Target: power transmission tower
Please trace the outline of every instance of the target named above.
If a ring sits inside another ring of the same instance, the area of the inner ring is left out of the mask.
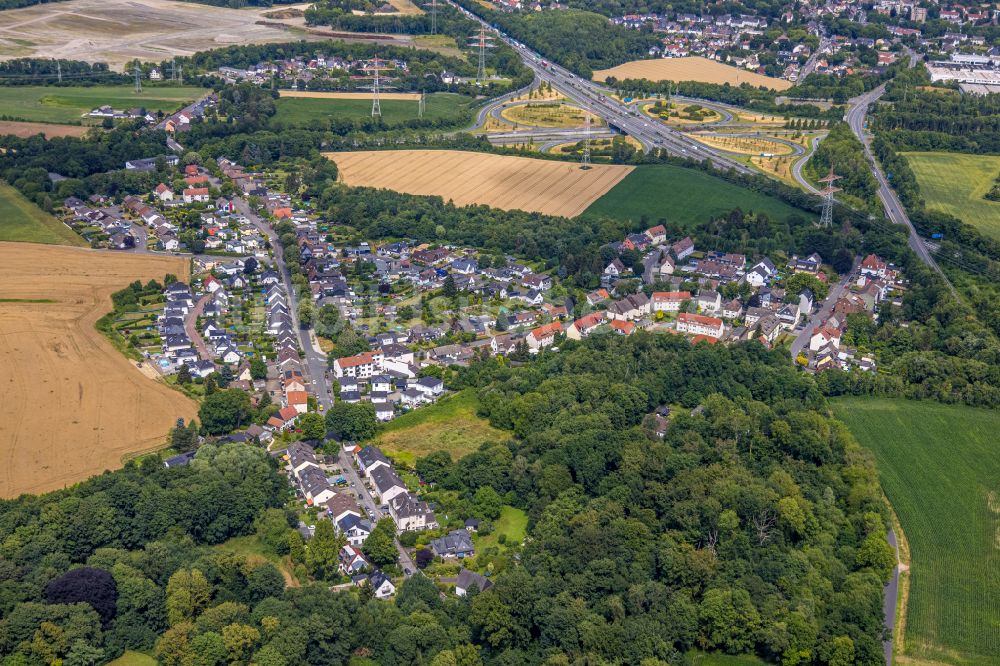
[[[493,48],[494,44],[492,43],[493,37],[486,34],[486,26],[481,24],[478,35],[470,39],[470,46],[478,47],[478,61],[477,84],[481,84],[486,78],[485,54],[487,48]]]
[[[178,65],[178,79],[179,83],[183,84],[183,67],[182,65]]]
[[[422,119],[425,109],[425,91],[422,91],[418,103],[418,117]]]
[[[371,116],[374,119],[377,115],[380,119],[382,116],[380,108],[379,71],[379,62],[376,54],[374,61],[374,71],[375,69],[373,84],[373,96]]]
[[[61,62],[57,62],[57,74],[58,82],[61,83],[62,81]]]
[[[141,75],[141,71],[137,62],[134,66],[135,86],[135,93],[142,93]]]
[[[437,33],[437,0],[431,0],[431,33],[432,35]]]
[[[834,201],[833,194],[842,190],[832,185],[840,176],[835,175],[831,166],[829,174],[824,178],[820,179],[819,183],[824,183],[827,185],[820,192],[823,198],[823,202],[820,226],[826,228],[832,226],[832,218]]]
[[[176,80],[177,76],[176,67],[176,60],[172,58],[170,66],[170,80]]]
[[[590,144],[591,128],[591,115],[587,111],[585,125],[585,137],[583,154],[582,159],[581,169],[588,170],[591,168],[591,148]]]

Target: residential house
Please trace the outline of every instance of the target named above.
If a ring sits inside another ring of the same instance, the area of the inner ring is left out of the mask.
[[[446,559],[451,558],[463,559],[474,555],[474,546],[469,532],[464,529],[459,529],[451,532],[445,536],[435,539],[430,542],[430,546],[435,555]]]
[[[673,292],[653,292],[651,296],[652,312],[678,312],[685,301],[689,301],[693,295],[688,291],[675,291]]]
[[[395,522],[398,531],[416,531],[437,528],[435,515],[427,503],[406,492],[398,495],[389,501],[389,514]]]
[[[383,371],[383,357],[381,351],[368,351],[354,356],[339,358],[334,363],[334,373],[337,378],[348,376],[365,379]]]
[[[407,491],[405,484],[392,469],[379,466],[374,468],[369,478],[379,499],[381,504],[389,503],[393,498]]]
[[[683,333],[694,335],[703,335],[716,338],[721,338],[724,331],[724,324],[722,320],[717,318],[703,315],[686,313],[679,313],[677,323],[677,331]]]
[[[372,526],[370,521],[350,513],[348,513],[335,522],[338,532],[344,535],[350,545],[358,546],[362,546],[365,541],[372,531]]]
[[[182,192],[182,198],[185,203],[202,202],[209,202],[209,188],[200,188],[192,187],[190,188],[185,188]]]
[[[372,568],[370,563],[358,547],[350,544],[345,544],[341,550],[340,555],[340,569],[346,575],[354,575],[363,571]]]
[[[370,478],[374,470],[380,467],[391,470],[392,466],[388,459],[379,448],[370,445],[363,448],[355,454],[355,459],[359,468],[366,478]]]
[[[556,336],[563,332],[561,323],[557,321],[533,329],[526,337],[526,341],[530,351],[536,353],[546,347],[550,346],[554,343]]]
[[[389,576],[380,570],[377,570],[368,577],[368,582],[371,587],[374,597],[381,600],[389,598],[395,593],[396,589]]]
[[[470,590],[474,588],[481,593],[493,585],[486,577],[464,568],[459,573],[457,578],[455,592],[457,596],[462,597],[466,596]]]
[[[597,328],[605,322],[605,313],[597,311],[589,314],[576,320],[570,325],[566,331],[567,339],[580,340],[589,335]]]

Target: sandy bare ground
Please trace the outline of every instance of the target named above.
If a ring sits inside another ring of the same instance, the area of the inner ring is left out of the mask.
[[[57,489],[122,465],[123,455],[158,448],[178,417],[190,418],[196,415],[196,404],[164,384],[146,377],[93,327],[96,320],[111,310],[110,294],[134,280],[162,279],[168,271],[186,279],[188,262],[179,258],[100,252],[87,249],[19,243],[0,243],[0,498]],[[4,302],[4,299],[51,299],[55,303]]]
[[[596,165],[588,170],[581,169],[579,164],[463,151],[402,150],[398,151],[381,151],[324,153],[337,163],[343,181],[349,185],[390,189],[411,194],[440,196],[460,206],[471,204],[484,204],[507,210],[519,210],[571,217],[578,215],[625,177],[633,168],[629,166]]]
[[[281,90],[279,93],[280,97],[295,98],[330,99],[355,100],[372,100],[372,93],[368,92],[329,92],[307,91]],[[379,96],[381,100],[393,100],[416,101],[422,96],[418,93],[391,93],[380,92]]]
[[[66,2],[50,3],[0,12],[0,59],[23,57],[63,58],[108,63],[120,70],[125,63],[135,58],[147,61],[159,61],[175,55],[189,55],[202,50],[238,44],[296,41],[300,39],[322,39],[302,31],[288,29],[295,23],[264,18],[271,8],[240,10],[167,0],[70,0]]]
[[[595,71],[592,78],[596,81],[604,81],[611,75],[619,80],[630,79],[645,79],[653,81],[696,81],[708,83],[729,83],[733,85],[748,83],[754,86],[762,86],[776,90],[784,90],[790,88],[792,84],[788,81],[766,76],[697,56],[678,58],[663,58],[633,61],[608,69]]]
[[[8,135],[12,134],[18,137],[25,138],[42,133],[48,138],[63,137],[81,137],[92,128],[85,126],[54,124],[12,121],[0,121],[0,135]]]

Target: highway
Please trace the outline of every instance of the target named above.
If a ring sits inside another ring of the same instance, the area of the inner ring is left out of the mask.
[[[483,25],[498,38],[515,51],[526,65],[535,73],[536,79],[548,82],[555,89],[582,108],[603,119],[611,126],[641,142],[645,150],[662,149],[677,156],[709,161],[714,167],[722,169],[733,169],[742,173],[755,173],[752,169],[720,152],[702,145],[679,132],[640,114],[607,95],[604,89],[592,82],[581,78],[555,63],[550,63],[539,54],[513,39],[478,16],[450,0],[452,5],[469,18]]]
[[[846,115],[846,119],[853,132],[862,144],[873,174],[878,184],[878,193],[887,217],[895,224],[905,225],[909,233],[909,245],[919,258],[939,274],[945,281],[954,296],[958,297],[957,293],[916,231],[904,208],[872,153],[869,137],[865,134],[866,117],[869,107],[884,94],[886,83],[850,101],[850,108]],[[915,59],[911,54],[911,65]]]

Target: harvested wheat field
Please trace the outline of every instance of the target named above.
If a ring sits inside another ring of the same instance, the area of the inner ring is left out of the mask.
[[[695,81],[720,84],[727,83],[734,85],[748,83],[753,86],[782,90],[789,89],[793,85],[788,81],[762,75],[743,69],[727,65],[699,56],[677,58],[663,58],[633,61],[608,69],[593,72],[593,80],[603,82],[609,77],[614,77],[619,80],[632,79],[646,79],[652,81]]]
[[[456,205],[483,204],[507,210],[519,210],[571,217],[581,214],[592,203],[624,178],[634,168],[628,166],[596,165],[588,170],[581,169],[579,164],[463,151],[401,150],[333,153],[324,154],[336,162],[343,181],[349,185],[389,189],[411,194],[437,196],[453,201]]]
[[[373,95],[371,92],[330,92],[312,91],[280,90],[278,96],[290,98],[330,99],[353,100],[371,100]],[[418,93],[390,93],[380,92],[379,96],[381,101],[392,100],[417,101],[422,96]]]
[[[46,138],[67,137],[80,137],[90,130],[90,126],[11,121],[0,121],[0,135],[12,135],[22,138],[27,138],[42,133]]]
[[[84,249],[19,243],[0,243],[0,498],[57,489],[120,466],[124,455],[159,448],[177,417],[192,418],[196,413],[196,404],[164,384],[148,378],[109,343],[94,327],[95,321],[112,309],[109,295],[134,280],[162,279],[167,272],[187,278],[186,260],[135,254],[115,254]]]

